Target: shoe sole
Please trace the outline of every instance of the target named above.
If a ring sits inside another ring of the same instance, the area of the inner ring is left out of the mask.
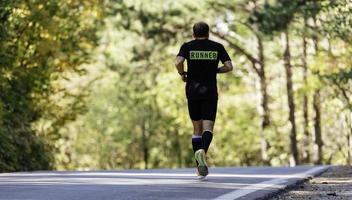
[[[207,166],[198,166],[198,169],[200,176],[204,176],[204,177],[208,175],[208,170]]]
[[[206,176],[202,176],[200,175],[196,177],[198,178],[197,179],[200,181],[206,181],[206,179],[207,181]]]
[[[198,165],[198,169],[199,175],[204,176],[204,177],[208,175],[208,169],[205,156],[205,153],[203,149],[201,149],[195,152],[195,158],[198,162],[199,163]]]

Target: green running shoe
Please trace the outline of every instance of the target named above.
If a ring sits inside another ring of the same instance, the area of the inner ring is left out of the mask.
[[[208,167],[207,167],[205,151],[202,149],[200,149],[195,152],[195,159],[197,160],[198,164],[198,171],[200,176],[204,176],[204,177],[208,175]]]

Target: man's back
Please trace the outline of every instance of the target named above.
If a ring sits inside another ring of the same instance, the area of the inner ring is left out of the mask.
[[[184,57],[187,61],[187,67],[188,65],[187,74],[187,98],[217,98],[216,78],[218,67],[219,61],[225,62],[230,59],[228,55],[223,46],[219,43],[206,39],[196,39],[189,42],[183,44],[178,55]],[[196,86],[197,90],[194,90]]]

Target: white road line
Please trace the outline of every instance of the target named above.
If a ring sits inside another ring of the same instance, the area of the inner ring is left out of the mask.
[[[278,179],[273,179],[255,184],[241,188],[242,189],[235,190],[232,192],[227,193],[218,197],[212,200],[232,200],[237,199],[244,196],[257,191],[259,190],[271,188],[279,188],[281,189],[286,187],[285,183],[288,181],[288,178],[276,178]],[[327,166],[319,166],[321,167],[316,167],[304,172],[295,174],[291,177],[298,178],[303,178],[301,179],[307,178],[322,170],[327,168]]]
[[[61,176],[65,177],[74,176],[80,176],[85,177],[83,176],[104,177],[169,177],[167,178],[174,177],[195,177],[195,173],[127,173],[123,172],[119,173],[114,173],[106,172],[102,173],[90,172],[84,173],[65,173],[61,174],[53,173],[34,173],[30,174],[14,173],[6,173],[0,174],[0,178],[3,179],[3,177],[54,177]],[[263,178],[270,179],[287,178],[298,178],[295,174],[259,174],[238,174],[212,173],[207,177],[228,178]]]

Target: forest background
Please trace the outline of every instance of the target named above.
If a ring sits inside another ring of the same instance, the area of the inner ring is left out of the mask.
[[[223,43],[233,60],[234,72],[218,76],[219,106],[213,141],[209,156],[210,166],[292,166],[306,164],[352,164],[352,62],[350,58],[352,50],[352,2],[344,0],[177,0],[1,0],[0,5],[0,171],[21,171],[46,169],[69,170],[171,168],[194,167],[191,145],[192,128],[188,115],[183,83],[178,75],[173,62],[181,44],[192,39],[192,25],[199,21],[208,22],[211,28],[210,39]]]

